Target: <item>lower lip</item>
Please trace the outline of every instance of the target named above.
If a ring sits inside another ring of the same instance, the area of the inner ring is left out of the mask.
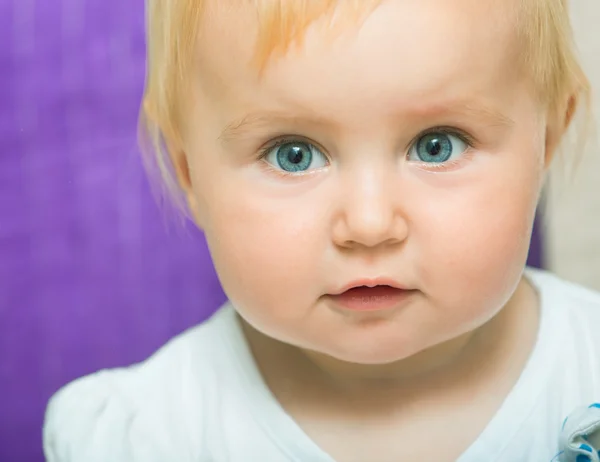
[[[395,308],[407,299],[415,291],[398,289],[387,286],[378,286],[373,288],[363,287],[348,290],[342,294],[329,296],[339,306],[347,310],[361,312],[388,310]]]

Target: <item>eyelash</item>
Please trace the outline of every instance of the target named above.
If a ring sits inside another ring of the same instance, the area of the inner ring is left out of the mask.
[[[442,133],[446,135],[451,135],[457,137],[467,144],[470,148],[477,146],[477,140],[472,136],[466,132],[457,128],[442,126],[430,128],[419,133],[416,137],[412,139],[408,146],[411,147],[417,142],[417,140],[429,134],[434,133]]]
[[[468,155],[472,148],[476,147],[478,143],[476,139],[465,131],[453,127],[439,126],[422,131],[414,138],[410,142],[405,150],[407,154],[419,139],[431,133],[440,133],[455,136],[465,143],[468,147],[464,155]],[[317,144],[302,137],[296,136],[285,136],[273,141],[269,144],[259,150],[259,160],[263,160],[272,150],[288,143],[297,142],[303,142],[314,146],[325,154],[325,150],[321,149]],[[426,168],[433,171],[449,170],[460,164],[463,159],[461,159],[438,164],[427,164]],[[266,161],[265,163],[273,172],[285,177],[300,177],[313,172],[308,172],[304,173],[290,172],[273,168]]]

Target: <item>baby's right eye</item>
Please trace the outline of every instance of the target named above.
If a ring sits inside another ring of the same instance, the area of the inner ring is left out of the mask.
[[[265,149],[263,159],[273,167],[280,169],[288,173],[301,173],[322,168],[328,165],[328,159],[319,149],[310,143],[301,141],[295,141],[281,140],[274,145]]]

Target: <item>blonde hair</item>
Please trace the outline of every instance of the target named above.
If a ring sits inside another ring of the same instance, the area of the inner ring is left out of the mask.
[[[139,125],[141,145],[149,175],[161,178],[161,195],[172,200],[178,208],[186,212],[186,205],[171,163],[167,145],[181,146],[181,134],[179,130],[179,103],[187,88],[199,26],[211,0],[147,0],[147,74]],[[580,64],[574,46],[567,0],[521,0],[518,29],[523,42],[523,58],[542,104],[557,108],[572,94],[590,110],[590,85]],[[260,26],[255,58],[257,66],[262,68],[273,55],[284,53],[293,42],[301,40],[306,29],[319,18],[331,18],[343,6],[346,22],[355,21],[365,17],[384,0],[246,0],[255,6]]]

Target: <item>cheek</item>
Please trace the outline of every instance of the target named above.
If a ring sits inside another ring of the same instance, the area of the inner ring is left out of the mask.
[[[431,202],[421,209],[421,222],[429,225],[418,228],[423,238],[418,248],[419,258],[425,265],[420,266],[421,276],[425,286],[430,288],[437,305],[448,308],[463,309],[466,317],[478,316],[468,310],[477,310],[483,316],[500,307],[508,300],[519,281],[526,261],[531,233],[541,182],[541,171],[533,158],[530,165],[517,162],[498,163],[491,172],[463,185],[455,191],[447,191],[443,201]]]
[[[265,323],[284,324],[295,317],[304,315],[303,310],[281,309],[282,300],[298,306],[311,306],[320,293],[314,282],[321,280],[314,276],[320,272],[321,257],[326,251],[325,229],[321,229],[327,221],[316,218],[312,200],[295,201],[279,197],[248,185],[241,176],[238,181],[216,183],[207,178],[203,185],[195,191],[198,196],[210,197],[210,203],[205,209],[207,225],[204,230],[215,266],[226,294],[244,317],[257,327],[266,328]]]

